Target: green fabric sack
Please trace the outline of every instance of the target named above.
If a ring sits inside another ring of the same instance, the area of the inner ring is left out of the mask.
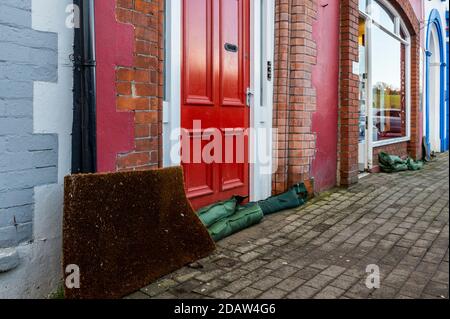
[[[300,201],[302,205],[306,203],[308,200],[308,191],[304,183],[301,183],[297,184],[292,187],[293,189],[297,194],[297,196],[302,200]]]
[[[235,196],[229,200],[224,201],[202,208],[197,212],[199,217],[202,222],[207,228],[209,227],[218,221],[222,219],[230,216],[234,214],[236,210],[238,204],[238,200]]]
[[[382,151],[379,155],[379,163],[380,167],[383,172],[390,173],[404,171],[408,170],[408,166],[407,163],[398,156],[392,155],[390,155]]]
[[[397,172],[406,171],[408,170],[408,168],[407,164],[397,164],[389,166],[384,165],[380,163],[380,167],[383,172],[388,173],[393,173]]]
[[[237,209],[235,214],[229,217],[224,218],[221,220],[213,224],[208,230],[210,234],[214,241],[218,241],[229,236],[249,227],[259,223],[263,218],[264,216],[262,211],[258,204],[254,203],[251,203],[244,206],[239,206]]]
[[[292,188],[288,191],[282,194],[275,196],[273,196],[265,200],[258,202],[264,214],[264,215],[268,215],[273,214],[277,212],[298,207],[305,204],[307,197],[307,192],[306,187],[302,184],[297,184]]]
[[[408,169],[412,171],[417,171],[422,169],[424,165],[424,162],[422,161],[415,161],[411,158],[408,158],[407,163]]]
[[[414,161],[410,156],[407,160],[403,160],[399,157],[382,152],[379,155],[379,161],[380,167],[382,171],[387,173],[391,173],[410,170],[413,171],[421,170],[425,164],[420,161]]]
[[[388,166],[394,166],[398,164],[403,164],[406,162],[399,157],[400,156],[390,155],[384,152],[381,152],[379,155],[379,159],[381,164]]]
[[[303,202],[302,204],[306,203],[308,198],[308,192],[304,183],[300,183],[293,186],[293,190],[295,191],[298,196]]]

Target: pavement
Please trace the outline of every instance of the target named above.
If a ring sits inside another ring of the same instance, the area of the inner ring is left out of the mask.
[[[211,256],[173,273],[127,297],[131,299],[172,299],[179,298],[192,299],[207,298],[222,299],[235,298],[250,299],[254,298],[267,299],[364,299],[368,298],[383,299],[449,299],[449,160],[448,153],[440,155],[421,171],[392,174],[373,174],[361,179],[359,184],[346,189],[337,189],[323,194],[299,209],[282,212],[265,218],[262,223],[219,242],[217,251]]]

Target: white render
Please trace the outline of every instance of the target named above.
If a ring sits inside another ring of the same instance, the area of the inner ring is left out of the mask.
[[[440,64],[441,58],[439,50],[439,44],[438,31],[434,26],[431,30],[429,49],[432,54],[430,58],[430,85],[429,90],[430,108],[429,112],[430,140],[431,151],[437,152],[441,152],[440,125],[441,116],[440,111],[440,92],[441,86],[447,87],[446,83],[447,79],[444,79],[444,83],[440,83]],[[439,12],[442,25],[442,39],[444,39],[444,60],[448,64],[446,53],[446,44],[448,41],[445,30],[446,30],[446,11],[449,10],[449,1],[433,0],[428,0],[424,2],[424,31],[423,38],[424,51],[426,48],[426,37],[428,29],[428,20],[433,9],[435,9]],[[424,100],[423,104],[424,108],[423,113],[423,135],[426,135],[427,124],[426,119],[426,100],[427,94],[425,84],[424,85]],[[447,117],[450,115],[446,113],[445,116]],[[423,70],[424,74],[427,71]]]
[[[71,138],[73,111],[72,93],[73,83],[73,74],[70,56],[73,51],[73,29],[66,27],[66,20],[69,15],[66,11],[67,7],[72,4],[72,0],[32,0],[32,26],[35,30],[58,33],[58,79],[56,83],[34,82],[33,121],[34,133],[58,134],[58,184],[35,187],[35,202],[33,232],[34,242],[17,247],[20,260],[19,266],[2,277],[2,283],[8,289],[0,291],[0,298],[45,298],[56,290],[62,279],[61,261],[62,243],[63,184],[64,177],[71,172]]]

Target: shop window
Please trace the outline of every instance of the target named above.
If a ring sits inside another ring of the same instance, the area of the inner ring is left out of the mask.
[[[386,29],[391,32],[395,32],[396,27],[395,26],[395,17],[377,1],[372,1],[371,10],[371,15],[376,22]]]
[[[382,140],[403,137],[406,135],[406,129],[405,86],[405,47],[402,43],[385,32],[376,26],[373,26],[372,31],[373,48],[372,67],[373,107],[373,121],[377,131],[376,140]]]
[[[360,20],[359,42],[361,55],[366,56],[363,52],[367,51],[368,69],[364,70],[368,81],[367,95],[365,104],[368,108],[367,113],[371,126],[369,135],[374,145],[394,143],[403,140],[407,140],[410,135],[410,121],[409,117],[410,107],[409,103],[410,85],[409,77],[410,71],[410,39],[407,31],[400,17],[387,1],[368,0],[368,13],[361,11],[364,18]],[[362,59],[360,55],[360,65]]]

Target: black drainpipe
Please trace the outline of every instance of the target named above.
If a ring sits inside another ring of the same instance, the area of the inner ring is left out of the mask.
[[[96,69],[95,36],[94,0],[73,0],[74,5],[78,6],[79,10],[79,28],[75,28],[74,51],[74,55],[73,59],[74,65],[73,114],[72,149],[72,173],[93,173],[97,171],[96,119]]]

